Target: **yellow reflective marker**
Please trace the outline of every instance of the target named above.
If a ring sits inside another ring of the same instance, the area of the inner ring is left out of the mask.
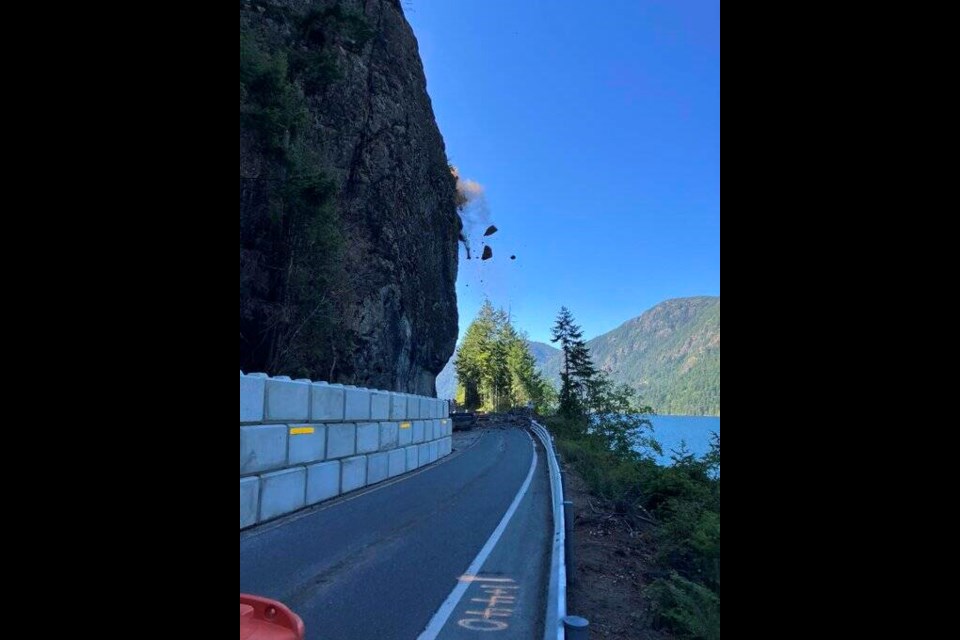
[[[445,425],[446,425],[448,421],[446,420],[442,420],[442,424]]]
[[[290,429],[290,435],[311,435],[315,434],[315,427],[297,427]]]
[[[399,425],[401,429],[409,429],[413,426],[411,422],[403,422]]]

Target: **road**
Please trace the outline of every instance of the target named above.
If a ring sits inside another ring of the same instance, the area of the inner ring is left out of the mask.
[[[552,531],[548,474],[542,449],[524,430],[492,428],[470,434],[456,434],[454,455],[412,475],[240,534],[240,590],[282,600],[304,619],[308,640],[441,640],[478,637],[531,638],[541,637]],[[475,576],[464,576],[473,563],[483,560]],[[512,506],[512,515],[504,528],[501,524]],[[496,532],[501,536],[495,545],[488,544]]]

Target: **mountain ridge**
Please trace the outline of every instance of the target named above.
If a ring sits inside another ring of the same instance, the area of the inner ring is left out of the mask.
[[[700,296],[670,299],[627,321],[614,330],[587,341],[595,365],[615,381],[627,384],[639,392],[644,403],[650,405],[660,414],[691,415],[720,415],[720,297]],[[549,379],[559,381],[561,358],[557,356],[547,361],[542,370]]]

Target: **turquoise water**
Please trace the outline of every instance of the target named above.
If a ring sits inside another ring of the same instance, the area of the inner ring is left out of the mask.
[[[714,417],[657,416],[652,419],[654,426],[653,437],[662,444],[665,455],[657,460],[662,464],[671,464],[671,450],[678,448],[684,439],[689,450],[699,457],[709,452],[712,433],[720,433],[720,417]]]

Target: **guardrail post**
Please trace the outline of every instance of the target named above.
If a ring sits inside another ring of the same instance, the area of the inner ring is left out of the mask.
[[[576,570],[574,548],[574,503],[571,501],[564,501],[565,541],[566,568],[568,586],[576,584]]]
[[[581,617],[575,616],[569,616],[563,619],[566,640],[589,640],[589,621]]]

